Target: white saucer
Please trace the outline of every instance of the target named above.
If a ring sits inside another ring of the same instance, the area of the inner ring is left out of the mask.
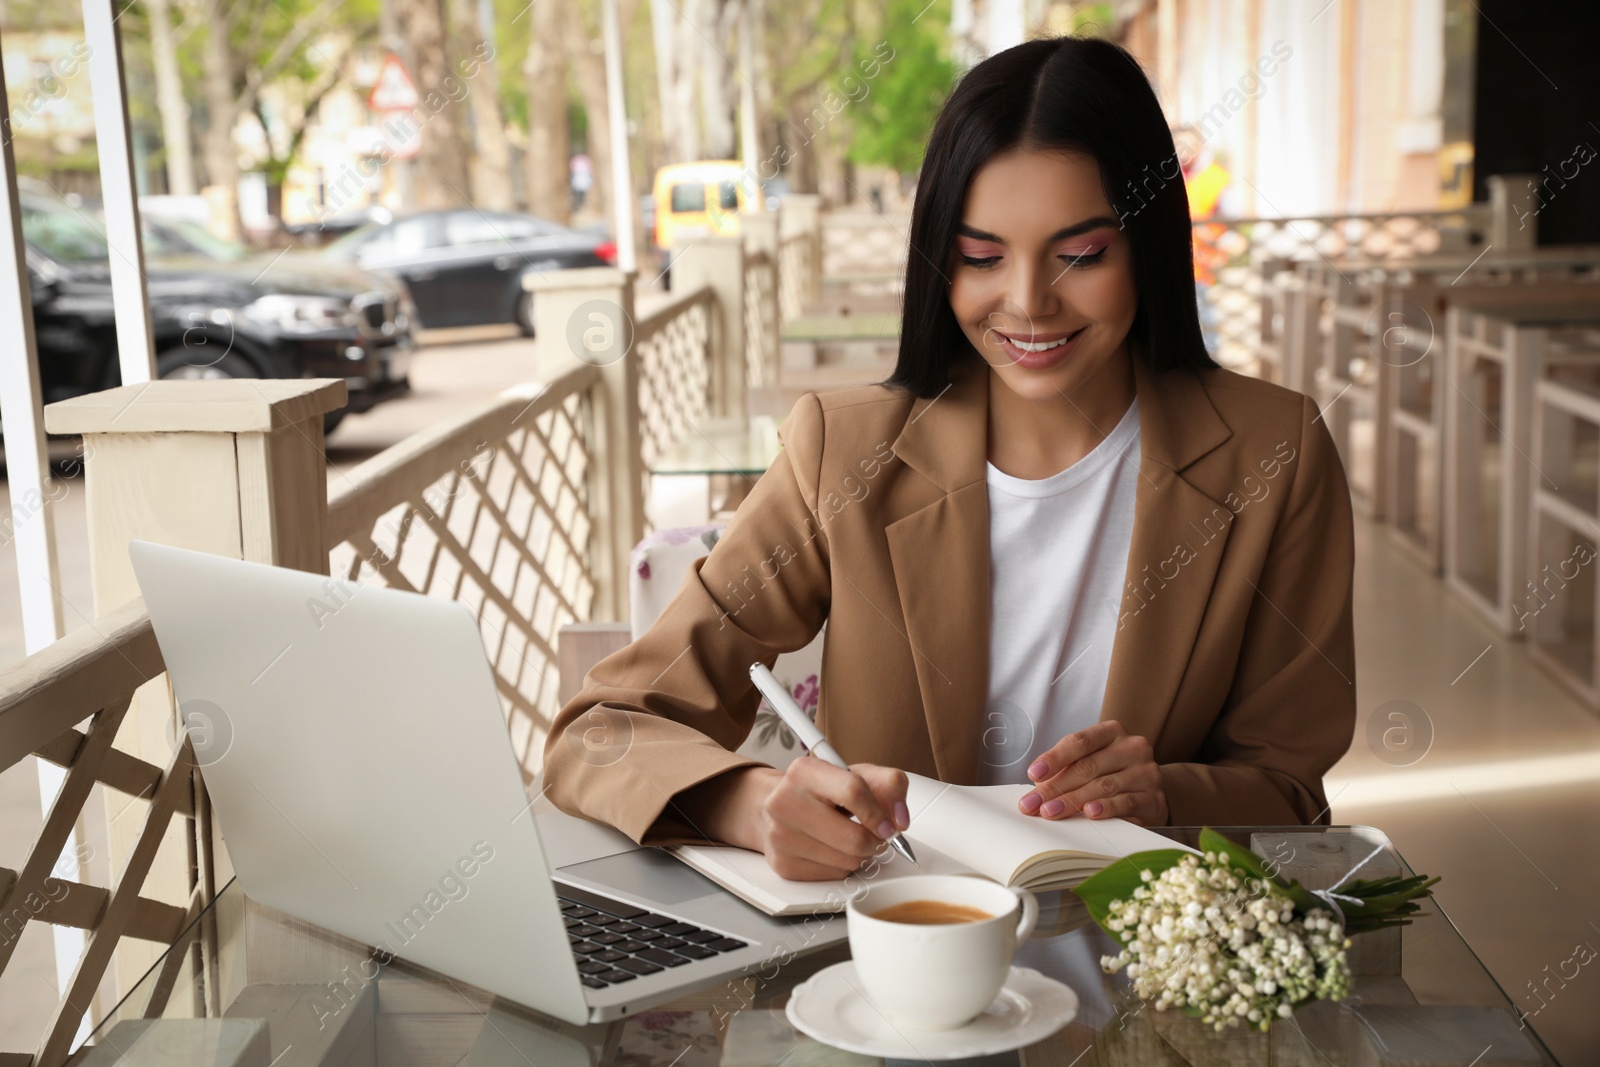
[[[1079,1001],[1072,989],[1036,970],[1014,966],[1000,994],[978,1018],[960,1029],[934,1032],[893,1025],[866,997],[852,961],[845,961],[818,972],[791,992],[785,1013],[794,1029],[833,1047],[873,1057],[924,1060],[953,1060],[1006,1052],[1030,1045],[1056,1032],[1076,1015]]]

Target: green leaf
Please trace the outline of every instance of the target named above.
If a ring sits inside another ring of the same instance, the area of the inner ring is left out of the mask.
[[[1189,853],[1180,849],[1163,849],[1135,853],[1113,863],[1089,878],[1072,891],[1085,902],[1091,915],[1101,928],[1125,945],[1129,937],[1129,931],[1113,931],[1106,925],[1110,915],[1110,904],[1114,901],[1132,899],[1133,890],[1144,884],[1140,873],[1148,869],[1154,877],[1159,877],[1162,872],[1177,865]]]

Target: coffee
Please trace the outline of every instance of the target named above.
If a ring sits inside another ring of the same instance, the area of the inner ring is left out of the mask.
[[[964,923],[981,921],[993,918],[992,914],[972,906],[935,900],[913,900],[900,903],[869,914],[874,918],[890,922],[925,925]]]

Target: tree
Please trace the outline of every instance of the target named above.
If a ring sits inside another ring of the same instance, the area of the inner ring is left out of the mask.
[[[599,0],[573,4],[563,20],[566,48],[585,111],[587,130],[586,144],[592,167],[594,180],[587,202],[609,209],[612,201],[612,134],[607,106],[604,57],[601,42]],[[618,0],[618,24],[623,28],[624,52],[629,38],[625,28],[632,27],[639,0]]]
[[[460,40],[484,42],[490,46],[467,87],[474,147],[471,170],[472,202],[480,207],[500,211],[511,210],[514,206],[509,143],[500,102],[500,83],[493,0],[456,0],[456,18]]]
[[[567,95],[568,62],[563,44],[565,20],[571,16],[562,0],[535,0],[532,6],[529,46],[523,66],[527,139],[525,170],[529,213],[563,224],[570,218],[568,158],[570,154]]]
[[[850,98],[857,76],[841,69],[840,58],[852,54],[858,34],[858,7],[866,7],[860,0],[788,0],[765,5],[764,30],[760,38],[762,54],[783,56],[782,64],[756,63],[763,81],[756,95],[765,107],[760,124],[764,137],[761,152],[763,178],[775,177],[780,170],[796,191],[817,191],[821,153],[827,143],[820,136],[834,117],[822,105],[830,93]]]
[[[194,179],[183,172],[192,165],[191,130],[198,134],[205,183],[218,191],[224,229],[238,233],[237,186],[242,167],[235,134],[244,116],[255,116],[265,131],[269,157],[260,163],[275,188],[302,140],[323,96],[338,84],[351,50],[371,40],[377,0],[169,0],[147,0],[126,6],[119,17],[130,61],[147,41],[151,74],[156,85],[155,108],[163,134],[160,157],[168,169],[168,189],[178,193],[193,191]],[[147,102],[137,96],[130,102],[136,117],[149,115]]]
[[[391,0],[406,41],[408,67],[423,103],[414,111],[414,121],[423,122],[420,151],[415,161],[415,206],[420,209],[454,207],[470,201],[470,181],[467,167],[469,152],[464,118],[457,107],[464,85],[450,61],[451,51],[443,0]]]
[[[190,111],[183,92],[182,79],[171,21],[170,0],[147,0],[152,62],[163,135],[168,192],[175,195],[189,196],[197,193],[192,146],[189,135]]]
[[[855,69],[862,74],[875,71],[867,85],[866,95],[849,110],[848,122],[851,135],[845,157],[858,165],[883,165],[906,175],[919,171],[934,120],[956,81],[956,65],[944,54],[944,20],[936,17],[937,7],[930,10],[923,0],[889,0],[883,11],[884,37],[872,44],[858,43],[853,54]]]

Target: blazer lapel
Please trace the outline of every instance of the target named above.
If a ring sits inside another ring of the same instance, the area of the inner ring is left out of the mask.
[[[945,782],[975,784],[978,772],[977,727],[987,701],[990,588],[986,466],[989,374],[986,367],[969,368],[939,397],[918,399],[894,445],[894,454],[944,492],[931,502],[888,524],[885,530],[908,643],[911,648],[938,777]]]
[[[1136,385],[1140,407],[1141,466],[1136,496],[1135,522],[1126,571],[1124,593],[1100,718],[1120,720],[1129,731],[1156,742],[1187,668],[1234,519],[1230,509],[1185,479],[1180,472],[1232,436],[1196,375],[1183,371],[1150,373],[1136,361]]]

